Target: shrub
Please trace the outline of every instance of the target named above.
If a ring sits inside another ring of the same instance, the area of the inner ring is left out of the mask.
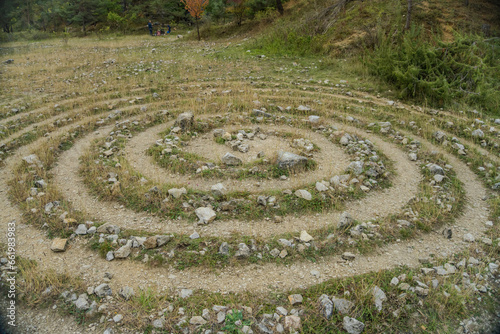
[[[414,26],[409,31],[394,39],[386,37],[381,42],[365,59],[372,73],[379,76],[399,88],[401,98],[409,97],[427,101],[439,106],[450,105],[452,101],[461,100],[465,103],[481,107],[488,111],[497,110],[500,100],[497,93],[500,89],[500,39],[496,38],[487,39],[474,35],[456,35],[453,42],[446,43],[438,40],[428,41],[422,35],[422,30]]]

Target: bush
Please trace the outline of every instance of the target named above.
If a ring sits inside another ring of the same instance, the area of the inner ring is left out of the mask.
[[[500,89],[500,38],[485,39],[479,36],[471,35],[464,36],[456,35],[454,42],[446,43],[438,40],[428,41],[422,35],[422,29],[413,26],[411,30],[394,39],[386,37],[381,42],[365,59],[372,73],[379,76],[399,89],[401,98],[408,97],[426,101],[438,106],[450,105],[454,100],[484,108],[486,112],[498,109],[500,100],[497,93]]]

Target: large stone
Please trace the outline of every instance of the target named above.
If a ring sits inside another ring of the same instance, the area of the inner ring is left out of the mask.
[[[436,164],[430,164],[428,167],[431,174],[436,175],[436,174],[441,175],[445,175],[443,168]]]
[[[120,228],[118,226],[110,224],[111,223],[105,223],[97,228],[97,233],[116,234],[117,234],[120,232]]]
[[[350,141],[352,141],[353,140],[351,136],[347,133],[343,135],[340,139],[340,144],[344,146],[348,145]]]
[[[169,195],[175,198],[176,199],[180,198],[182,195],[187,194],[187,190],[183,187],[184,188],[172,188],[168,190]]]
[[[295,192],[295,195],[298,197],[309,201],[312,200],[312,196],[311,193],[306,190],[302,189],[300,189]]]
[[[471,243],[475,241],[475,237],[470,233],[468,233],[463,236],[463,240],[466,242],[470,242]]]
[[[112,291],[108,284],[104,283],[94,289],[94,293],[99,297],[111,296],[112,295]]]
[[[205,324],[208,322],[201,316],[195,316],[190,319],[190,324],[195,325],[196,325],[200,326]]]
[[[351,215],[347,212],[343,212],[340,217],[337,227],[340,228],[348,227],[352,225],[354,222],[354,220]]]
[[[350,261],[354,260],[356,256],[352,253],[348,252],[344,252],[342,255],[342,258],[345,260]]]
[[[434,139],[440,143],[442,143],[446,138],[446,134],[444,132],[440,131],[437,131],[433,133],[433,135]]]
[[[217,323],[219,323],[219,324],[224,322],[226,317],[226,313],[223,311],[221,311],[217,313]]]
[[[300,237],[300,241],[303,242],[307,243],[308,242],[312,241],[314,238],[310,235],[306,232],[308,231],[303,230],[302,232],[301,230]]]
[[[297,330],[301,328],[301,318],[295,315],[288,315],[290,316],[285,316],[284,326],[285,330],[290,331],[290,332],[293,331]]]
[[[160,247],[166,244],[170,241],[172,237],[168,235],[158,235],[160,236],[156,236],[157,243],[157,247]]]
[[[208,207],[200,207],[195,210],[195,213],[199,219],[198,225],[199,224],[207,224],[211,222],[216,218],[216,214],[214,210],[212,208]]]
[[[472,132],[471,134],[473,137],[482,138],[484,137],[484,134],[482,130],[478,129],[477,129],[473,131]]]
[[[163,328],[165,323],[165,320],[162,318],[157,318],[159,319],[155,319],[152,323],[152,326],[155,328]]]
[[[106,255],[106,260],[109,261],[110,261],[114,260],[114,252],[112,251],[108,251]]]
[[[227,190],[223,184],[221,183],[217,183],[211,187],[211,192],[214,197],[217,198],[223,197],[226,194]]]
[[[307,163],[308,159],[308,158],[289,152],[279,151],[278,154],[277,164],[279,169],[286,169],[299,170],[304,169]]]
[[[343,319],[343,328],[350,334],[359,334],[363,332],[365,325],[361,322],[354,318],[351,318],[347,316],[346,315]]]
[[[333,313],[333,303],[327,295],[323,294],[324,295],[321,295],[318,301],[320,305],[320,310],[323,316],[324,316],[328,319],[330,318]]]
[[[302,295],[298,294],[288,295],[288,299],[291,305],[294,305],[302,303],[303,299]]]
[[[375,306],[379,312],[382,310],[382,304],[384,303],[382,302],[387,300],[387,298],[384,292],[377,286],[374,286],[372,290],[373,299],[374,299]]]
[[[81,294],[77,300],[73,302],[75,306],[78,310],[88,310],[90,307],[87,294]]]
[[[119,295],[126,300],[129,300],[133,295],[134,297],[134,292],[133,288],[127,286],[123,286],[119,291]]]
[[[348,171],[352,171],[355,175],[359,175],[363,173],[363,171],[364,163],[361,161],[354,161],[350,163],[347,168]]]
[[[181,113],[178,117],[174,125],[180,127],[182,132],[190,131],[193,125],[194,121],[194,117],[193,113],[189,112],[184,112],[186,113]]]
[[[258,109],[253,109],[252,112],[252,116],[261,117],[272,117],[272,114],[268,113]]]
[[[225,164],[229,166],[235,166],[240,165],[242,164],[242,160],[239,158],[228,152],[221,158],[221,161]]]
[[[229,254],[229,246],[227,242],[224,242],[220,245],[219,250],[219,254],[225,255],[228,256]]]
[[[75,234],[79,235],[83,235],[87,234],[87,228],[85,224],[79,224],[76,230],[75,229]]]
[[[354,306],[354,303],[348,300],[341,298],[334,298],[336,297],[332,298],[333,305],[334,305],[336,310],[342,314],[347,315],[345,314],[349,314],[349,313]]]
[[[67,239],[55,238],[52,243],[51,248],[52,251],[57,252],[64,252],[66,248],[67,243]]]
[[[155,236],[151,236],[150,238],[149,236],[143,244],[144,248],[149,249],[153,249],[157,247],[157,237]]]
[[[22,160],[26,162],[26,163],[30,165],[35,164],[40,164],[40,161],[37,155],[35,154],[30,154],[32,155],[25,156]]]
[[[238,251],[235,253],[235,257],[240,258],[248,258],[250,255],[250,250],[248,246],[244,243],[241,243],[240,242]]]
[[[315,187],[318,192],[323,192],[328,190],[328,187],[324,184],[321,182],[316,182],[316,183]]]
[[[114,252],[114,257],[118,259],[121,259],[126,258],[129,256],[131,252],[132,240],[128,240],[126,244]]]
[[[190,297],[193,293],[194,292],[190,289],[181,289],[180,293],[180,297],[184,299]]]

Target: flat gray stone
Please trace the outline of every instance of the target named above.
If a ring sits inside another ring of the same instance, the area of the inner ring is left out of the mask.
[[[323,294],[324,295],[321,295],[318,301],[320,305],[320,310],[322,315],[326,317],[328,319],[332,316],[333,312],[333,303],[327,295]]]
[[[123,286],[119,291],[119,295],[126,300],[129,300],[133,295],[134,297],[134,292],[133,288],[127,286]]]
[[[126,258],[131,254],[132,240],[128,240],[126,244],[118,249],[119,250],[114,251],[114,257],[118,259],[122,259]]]
[[[193,293],[194,292],[190,289],[181,289],[180,293],[180,297],[184,299],[190,297]]]
[[[184,188],[173,188],[168,190],[168,194],[176,199],[180,198],[183,195],[187,194],[187,190],[183,187]]]
[[[343,319],[343,328],[350,334],[359,334],[363,332],[365,325],[361,322],[354,318],[353,318],[346,316]]]
[[[242,160],[234,155],[228,152],[221,158],[221,161],[225,164],[229,166],[237,166],[242,164]]]
[[[332,300],[334,306],[337,311],[344,315],[349,314],[349,313],[355,305],[354,304],[354,303],[348,300],[341,298],[337,298],[333,297]]]
[[[298,294],[288,295],[288,299],[291,305],[294,305],[302,303],[303,299],[302,295]]]
[[[299,170],[305,168],[308,158],[289,152],[282,151],[278,151],[278,157],[277,162],[278,168],[282,169],[286,169]]]
[[[227,190],[223,184],[221,183],[217,183],[211,187],[211,192],[214,197],[217,198],[223,197],[227,192]]]
[[[193,126],[194,122],[194,117],[193,113],[189,112],[184,112],[186,113],[181,113],[177,118],[175,125],[176,126],[180,127],[182,132],[190,131]]]
[[[312,200],[312,196],[310,192],[306,190],[302,189],[300,189],[295,192],[295,196],[299,197],[300,198],[308,201]]]
[[[348,165],[347,170],[352,172],[357,176],[363,173],[363,171],[364,163],[361,161],[353,161]]]
[[[383,290],[382,290],[377,286],[376,286],[372,288],[372,293],[375,306],[379,312],[382,311],[383,303],[383,302],[387,300],[386,294],[385,294]]]
[[[195,210],[195,214],[196,214],[199,220],[198,224],[207,224],[211,222],[216,218],[216,214],[214,210],[212,208],[208,207],[200,207]]]
[[[338,228],[342,228],[351,226],[354,222],[354,220],[350,214],[348,212],[344,211],[341,215],[337,226]]]
[[[104,283],[94,289],[94,293],[99,297],[111,296],[112,295],[112,291],[108,284]]]

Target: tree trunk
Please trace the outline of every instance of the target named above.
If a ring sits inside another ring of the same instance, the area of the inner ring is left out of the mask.
[[[82,19],[82,24],[83,28],[84,36],[86,36],[86,27],[85,18]]]
[[[26,2],[27,6],[27,18],[28,30],[30,27],[30,5],[29,0]]]
[[[465,6],[469,6],[469,0],[465,0],[464,2]]]
[[[198,40],[200,41],[201,39],[199,29],[198,18],[195,18],[197,30],[198,36]]]
[[[408,4],[407,13],[406,21],[405,30],[408,30],[410,27],[411,19],[411,15],[412,9],[413,3],[412,5],[413,0],[408,0]]]
[[[122,3],[123,11],[124,13],[127,9],[127,0],[123,0]]]
[[[280,0],[276,0],[276,7],[278,11],[281,14],[279,15],[283,15],[284,13],[283,4],[282,6],[282,1]]]

